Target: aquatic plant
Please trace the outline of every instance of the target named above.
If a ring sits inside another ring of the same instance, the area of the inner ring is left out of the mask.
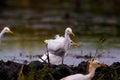
[[[100,37],[97,43],[97,46],[94,57],[92,58],[95,59],[99,54],[100,56],[99,51],[101,48],[102,50],[103,44],[106,40],[107,39],[103,36],[104,37]]]

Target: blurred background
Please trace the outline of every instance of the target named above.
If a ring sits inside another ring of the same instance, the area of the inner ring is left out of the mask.
[[[57,34],[63,35],[66,27],[71,27],[76,35],[77,36],[74,38],[71,39],[77,42],[81,45],[79,48],[73,48],[73,53],[80,54],[83,52],[81,51],[88,50],[84,53],[89,53],[93,50],[92,54],[93,53],[95,53],[96,47],[98,42],[101,38],[106,41],[103,46],[107,53],[110,53],[113,48],[113,53],[118,53],[115,55],[118,55],[120,46],[119,35],[120,37],[120,29],[119,25],[120,21],[120,0],[1,0],[0,3],[0,29],[1,31],[3,27],[8,26],[15,33],[13,34],[15,35],[5,34],[3,39],[2,40],[0,55],[2,55],[5,57],[1,57],[5,59],[6,55],[12,56],[13,54],[17,56],[24,54],[43,54],[45,51],[45,47],[44,40],[47,39],[52,38]],[[15,57],[10,58],[15,60]]]
[[[20,31],[25,32],[22,30],[35,29],[46,29],[50,30],[54,29],[53,34],[55,31],[60,32],[61,29],[63,31],[64,28],[69,26],[72,27],[75,32],[76,33],[80,35],[84,34],[85,35],[104,35],[115,36],[119,36],[120,32],[118,31],[120,30],[119,25],[120,21],[119,17],[120,11],[120,1],[118,0],[76,0],[50,0],[52,1],[46,0],[1,0],[0,3],[0,26],[9,26],[17,30],[19,30],[15,32],[20,32]]]

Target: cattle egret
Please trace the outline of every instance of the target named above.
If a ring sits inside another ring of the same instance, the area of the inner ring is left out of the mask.
[[[1,38],[2,37],[4,33],[12,33],[13,35],[13,32],[7,27],[3,27],[5,28],[1,31],[0,36],[0,40]]]
[[[72,34],[74,36],[75,36],[73,32],[72,33],[72,29],[68,27],[68,28],[65,29],[65,33],[64,37],[62,36],[57,35],[56,34],[55,39],[49,39],[44,41],[47,45],[47,50],[46,54],[44,54],[41,58],[46,61],[48,61],[47,58],[47,53],[49,56],[49,60],[51,64],[59,64],[61,61],[63,65],[64,55],[66,55],[67,52],[71,45],[78,46],[80,45],[76,43],[71,40],[69,35]],[[42,61],[40,58],[39,61]]]
[[[106,65],[102,63],[98,62],[100,61],[94,60],[90,62],[89,67],[89,73],[85,75],[83,74],[76,74],[65,77],[59,80],[90,80],[94,77],[95,73],[95,70],[99,67],[104,66],[105,68]]]

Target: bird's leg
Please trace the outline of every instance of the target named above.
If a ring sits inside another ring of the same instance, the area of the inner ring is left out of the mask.
[[[49,53],[47,53],[48,64],[50,64]]]
[[[48,65],[50,65],[50,60],[49,55],[48,46],[47,48],[46,54],[48,61]],[[47,45],[46,44],[46,46],[47,46]]]
[[[40,57],[39,58],[45,63],[47,63],[45,60]]]
[[[73,41],[71,41],[71,45],[79,47],[81,45]]]

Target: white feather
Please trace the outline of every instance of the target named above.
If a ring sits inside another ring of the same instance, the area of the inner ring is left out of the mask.
[[[70,34],[74,34],[73,33],[71,28],[66,28],[65,32],[65,36],[64,37],[62,36],[57,35],[56,34],[55,39],[50,39],[43,41],[47,44],[47,48],[49,55],[50,63],[53,64],[54,64],[58,63],[62,61],[62,58],[67,52],[70,47],[71,43],[71,40],[69,36]],[[55,54],[50,52],[49,50],[55,51],[59,50],[60,48],[63,52],[63,55],[61,55],[61,54],[56,52]],[[47,57],[45,53],[42,57],[43,60],[46,60]],[[39,61],[41,61],[40,59]],[[61,56],[58,56],[59,55]]]

